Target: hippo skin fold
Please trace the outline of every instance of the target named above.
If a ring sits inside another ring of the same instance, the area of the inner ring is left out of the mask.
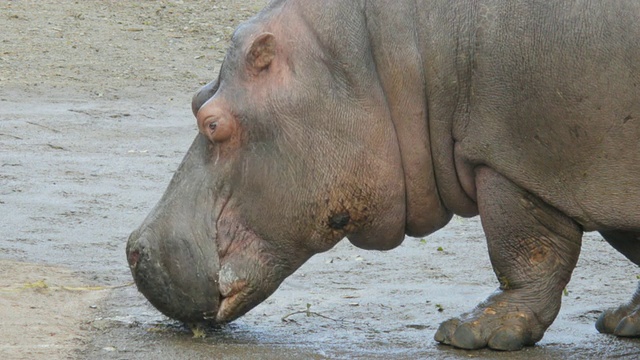
[[[314,254],[326,251],[345,237],[359,248],[385,250],[398,246],[406,236],[424,236],[445,226],[453,216],[480,216],[499,288],[474,309],[441,324],[434,340],[463,349],[517,350],[537,343],[558,314],[562,293],[578,260],[583,232],[598,231],[604,239],[633,262],[640,265],[640,1],[587,1],[283,0],[273,2],[236,30],[217,78],[194,95],[192,107],[200,131],[159,202],[127,242],[127,258],[138,289],[163,314],[190,324],[222,324],[240,317],[273,293],[282,281]],[[640,288],[628,303],[603,313],[595,325],[600,332],[626,337],[640,336]]]

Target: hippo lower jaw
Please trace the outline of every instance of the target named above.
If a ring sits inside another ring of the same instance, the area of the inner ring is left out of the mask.
[[[229,288],[232,289],[225,293],[221,292],[219,307],[215,319],[216,323],[227,323],[237,318],[242,315],[237,313],[237,310],[242,308],[247,301],[251,292],[247,286],[247,282],[243,280],[240,280],[233,283]]]
[[[245,279],[240,279],[231,268],[231,267],[225,264],[219,271],[219,290],[220,296],[219,305],[215,319],[216,323],[225,323],[231,321],[239,316],[234,316],[234,310],[241,308],[242,300],[247,298],[250,292],[249,290],[248,283]]]
[[[278,260],[271,257],[265,258],[255,254],[264,253],[250,246],[247,250],[254,255],[240,258],[232,255],[229,259],[221,258],[222,265],[218,273],[220,298],[215,322],[219,324],[228,323],[240,317],[259,304],[274,292],[285,278],[293,272],[284,270],[283,266],[273,266]],[[272,271],[277,268],[281,271]]]

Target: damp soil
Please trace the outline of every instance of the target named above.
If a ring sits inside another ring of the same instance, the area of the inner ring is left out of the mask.
[[[207,330],[205,338],[195,338],[186,327],[159,314],[134,288],[124,254],[127,235],[138,226],[160,197],[197,131],[190,109],[190,96],[202,85],[214,78],[234,27],[263,7],[267,1],[43,1],[0,1],[0,243],[0,359],[351,359],[422,358],[445,359],[637,358],[640,354],[640,342],[598,334],[593,325],[602,310],[627,301],[635,288],[639,270],[594,234],[586,234],[581,258],[565,294],[561,313],[539,344],[517,353],[458,350],[437,344],[432,338],[439,323],[474,306],[497,288],[478,219],[454,218],[448,227],[424,239],[408,238],[399,248],[385,252],[363,251],[343,242],[330,251],[314,257],[281,285],[275,294],[244,317],[227,326]]]

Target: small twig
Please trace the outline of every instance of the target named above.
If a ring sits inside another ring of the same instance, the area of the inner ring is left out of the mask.
[[[122,288],[131,286],[135,283],[131,282],[125,284],[112,286],[88,286],[84,287],[60,286],[49,286],[44,280],[40,280],[32,283],[26,283],[21,286],[10,286],[0,287],[0,292],[17,292],[29,289],[42,289],[55,290],[78,291],[97,291]]]
[[[30,121],[26,121],[26,123],[36,126],[38,126],[47,129],[56,133],[60,133],[60,131],[44,125],[36,123]]]
[[[60,286],[60,290],[61,289],[69,291],[96,291],[112,289],[116,289],[128,287],[134,285],[134,282],[127,282],[129,283],[119,285],[107,286],[96,286],[78,287]]]
[[[4,136],[9,137],[20,140],[24,140],[22,138],[14,135],[2,133],[0,133],[0,136]]]
[[[68,150],[63,147],[47,143],[46,145],[54,149],[58,150],[62,150],[66,151]]]
[[[311,304],[307,304],[307,308],[306,310],[296,311],[288,314],[281,318],[281,321],[286,322],[288,317],[298,314],[306,314],[307,317],[314,316],[320,317],[323,318],[334,321],[339,321],[339,320],[331,318],[316,312],[310,311]]]
[[[69,109],[68,110],[68,111],[73,112],[84,114],[89,116],[93,116],[94,115],[90,112],[85,110]]]

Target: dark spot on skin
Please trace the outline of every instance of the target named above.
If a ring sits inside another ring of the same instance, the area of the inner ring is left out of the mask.
[[[627,115],[623,120],[623,124],[626,124],[628,121],[633,119],[634,118],[630,115]]]
[[[334,215],[330,217],[329,222],[329,226],[333,229],[339,230],[343,228],[348,224],[350,220],[350,216],[349,213],[340,213]]]

